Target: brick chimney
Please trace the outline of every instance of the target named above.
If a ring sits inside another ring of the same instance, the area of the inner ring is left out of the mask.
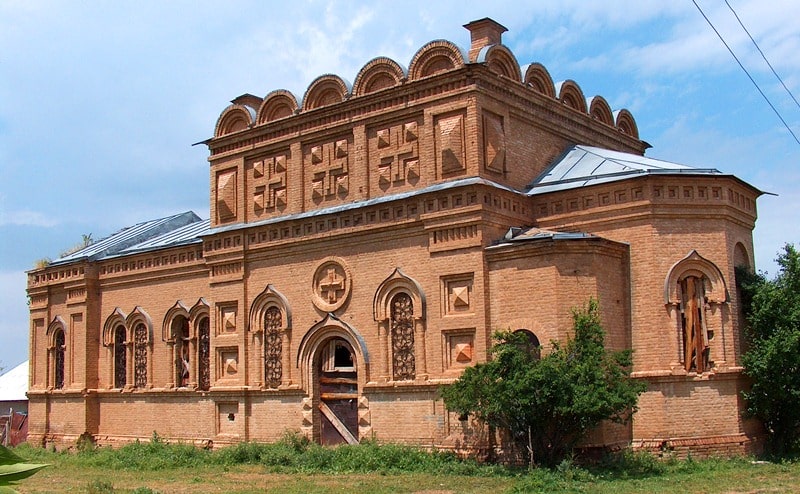
[[[501,44],[502,40],[502,33],[507,31],[508,29],[490,18],[485,18],[473,21],[463,26],[470,31],[471,37],[471,44],[469,52],[469,63],[475,63],[479,52],[484,47],[496,44]]]

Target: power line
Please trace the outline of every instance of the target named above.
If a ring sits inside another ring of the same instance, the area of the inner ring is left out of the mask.
[[[736,55],[710,20],[706,15],[698,4],[696,0],[692,0],[698,10],[712,29],[715,32],[726,48],[736,61],[740,67],[745,73],[762,96],[778,117],[797,143],[800,145],[800,140],[792,130],[773,104],[772,103]]]
[[[724,0],[726,4],[736,18],[743,30],[746,32],[753,44],[759,52],[764,60],[771,70],[772,72],[782,85],[783,87],[798,107],[800,109],[800,104],[788,87],[786,85],[782,79],[777,73],[762,51],[759,46],[750,33],[744,25],[737,13],[730,4],[728,0]]]

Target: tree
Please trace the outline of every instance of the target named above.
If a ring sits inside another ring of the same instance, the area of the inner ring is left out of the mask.
[[[552,351],[539,359],[538,351],[531,351],[524,334],[502,332],[495,334],[496,344],[490,349],[491,360],[466,369],[458,380],[442,390],[443,399],[449,410],[462,414],[469,414],[493,427],[505,430],[518,447],[527,452],[530,465],[539,464],[552,467],[568,455],[589,430],[604,421],[626,422],[635,410],[638,397],[645,389],[645,384],[630,378],[631,351],[608,352],[604,345],[604,331],[600,323],[597,300],[592,299],[585,310],[573,310],[574,336],[563,345],[552,341]]]
[[[742,293],[743,307],[748,325],[749,349],[743,356],[744,373],[752,379],[752,387],[742,394],[747,402],[747,413],[763,422],[769,435],[768,446],[773,454],[783,455],[797,448],[800,437],[800,255],[793,245],[787,244],[776,260],[780,270],[772,281],[762,273],[757,274],[741,269],[737,269],[737,281]]]

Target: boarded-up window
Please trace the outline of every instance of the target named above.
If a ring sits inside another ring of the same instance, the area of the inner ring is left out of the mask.
[[[683,353],[685,369],[689,371],[703,372],[709,368],[709,341],[713,336],[709,331],[707,327],[705,308],[705,287],[704,278],[693,276],[686,276],[678,281],[681,296],[680,301],[681,318],[683,341]]]

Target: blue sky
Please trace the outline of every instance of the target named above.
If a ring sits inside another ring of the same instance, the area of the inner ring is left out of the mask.
[[[217,118],[231,99],[246,92],[262,96],[275,89],[288,89],[300,98],[313,78],[330,72],[352,81],[360,68],[375,56],[388,56],[406,67],[417,49],[432,39],[443,38],[468,48],[470,35],[461,25],[489,16],[510,29],[502,39],[521,63],[542,62],[555,80],[575,79],[586,96],[602,95],[614,109],[627,108],[635,115],[641,138],[652,144],[648,156],[735,174],[760,189],[779,195],[761,197],[755,239],[757,268],[775,274],[774,256],[785,242],[800,244],[800,147],[771,110],[689,0],[669,2],[636,0],[507,2],[419,1],[362,3],[357,1],[229,2],[193,1],[48,2],[24,0],[5,0],[0,3],[0,314],[0,365],[8,369],[28,358],[28,323],[24,274],[38,258],[55,257],[90,233],[96,240],[130,224],[187,210],[208,217],[208,168],[206,148],[190,145],[211,136]],[[789,88],[800,97],[800,1],[728,0]],[[793,129],[800,136],[800,110],[780,86],[723,1],[698,2]]]

